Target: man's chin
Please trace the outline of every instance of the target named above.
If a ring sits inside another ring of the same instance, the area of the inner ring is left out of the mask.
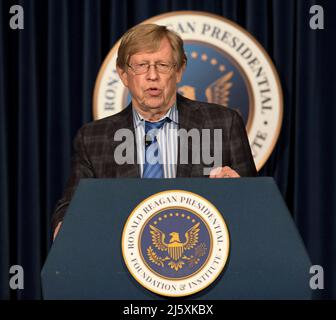
[[[147,108],[155,110],[157,109],[164,108],[165,106],[164,100],[161,98],[150,98],[152,99],[147,99],[144,104]]]

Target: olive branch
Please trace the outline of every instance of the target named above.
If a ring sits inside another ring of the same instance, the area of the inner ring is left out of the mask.
[[[150,245],[147,250],[147,255],[150,261],[159,266],[164,267],[164,261],[169,260],[170,260],[169,257],[167,257],[163,258],[158,256],[154,251]]]

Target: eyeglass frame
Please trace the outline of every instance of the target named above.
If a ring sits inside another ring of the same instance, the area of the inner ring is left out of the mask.
[[[147,70],[145,72],[137,73],[132,65],[128,63],[126,64],[136,75],[140,75],[145,74],[149,72],[151,66],[154,66],[156,71],[159,73],[164,74],[168,74],[173,68],[177,66],[177,63],[167,63],[161,62],[157,62],[152,64],[146,63],[138,63],[138,65],[141,64],[146,64],[147,66]],[[159,64],[165,64],[170,66],[169,70],[166,72],[158,71],[157,66]]]

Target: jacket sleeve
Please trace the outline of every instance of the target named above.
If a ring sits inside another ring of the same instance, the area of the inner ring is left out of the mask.
[[[257,171],[255,165],[252,155],[245,127],[243,122],[240,116],[237,112],[234,112],[231,125],[230,132],[230,150],[231,166],[234,170],[238,172],[240,176],[245,177],[253,177],[257,175]]]
[[[54,212],[52,216],[51,226],[52,234],[59,223],[62,221],[66,213],[66,211],[73,195],[79,182],[83,178],[94,178],[95,174],[93,168],[86,151],[84,141],[84,137],[85,125],[78,132],[74,140],[73,145],[73,154],[71,164],[71,171],[70,176],[65,189],[63,196],[57,203]]]

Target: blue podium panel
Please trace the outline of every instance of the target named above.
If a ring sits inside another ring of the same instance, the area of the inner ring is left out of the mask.
[[[211,202],[223,216],[228,228],[230,237],[230,251],[227,263],[220,277],[208,288],[187,299],[310,299],[312,294],[309,284],[310,261],[296,227],[273,179],[267,178],[213,179],[186,179],[86,179],[81,181],[70,205],[61,230],[51,249],[42,271],[42,289],[44,299],[165,299],[144,288],[133,278],[127,269],[122,257],[121,240],[124,225],[129,215],[141,201],[158,192],[169,190],[184,190],[196,193]]]

